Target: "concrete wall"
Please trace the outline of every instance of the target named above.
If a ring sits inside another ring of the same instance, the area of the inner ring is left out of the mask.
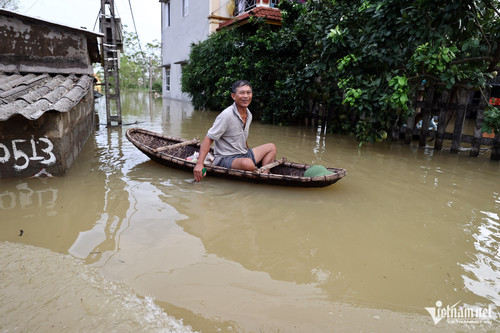
[[[98,34],[81,29],[69,27],[5,10],[0,9],[0,90],[0,173],[0,177],[22,177],[38,175],[64,175],[74,162],[94,127],[94,104],[92,78],[92,62],[101,61],[97,43],[102,34]]]
[[[0,71],[10,72],[89,74],[93,74],[92,61],[99,61],[99,56],[97,48],[97,34],[82,30],[66,27],[0,9]]]
[[[163,76],[163,97],[185,101],[190,100],[188,95],[181,92],[181,84],[182,66],[189,59],[190,45],[206,39],[218,26],[219,20],[209,19],[209,15],[228,16],[228,11],[227,0],[189,0],[188,15],[183,16],[182,0],[169,0],[161,3],[162,23],[162,54]],[[166,88],[166,69],[170,69],[170,92]],[[168,25],[168,6],[170,9],[170,25]]]
[[[94,127],[94,111],[93,88],[87,93],[74,108],[67,112],[48,111],[36,120],[29,120],[20,115],[15,115],[5,122],[0,122],[0,178],[11,177],[27,177],[39,174],[57,176],[64,175],[74,162]]]

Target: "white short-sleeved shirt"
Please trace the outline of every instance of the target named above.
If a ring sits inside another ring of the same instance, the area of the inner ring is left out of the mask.
[[[215,156],[220,155],[228,156],[238,154],[246,154],[248,150],[247,145],[247,140],[249,132],[249,128],[252,120],[252,115],[247,108],[247,115],[246,126],[243,125],[243,121],[238,112],[235,103],[220,113],[216,118],[212,126],[208,131],[207,136],[214,141],[214,152]]]

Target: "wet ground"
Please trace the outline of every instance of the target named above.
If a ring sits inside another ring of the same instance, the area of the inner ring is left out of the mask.
[[[124,132],[131,127],[139,127],[187,139],[203,137],[217,113],[194,111],[189,104],[159,99],[153,101],[143,94],[126,94],[122,102],[124,126],[115,127],[98,126],[66,177],[0,180],[0,310],[5,314],[0,321],[2,331],[66,330],[128,331],[140,329],[151,331],[190,331],[178,322],[204,332],[456,331],[497,329],[500,300],[500,217],[499,163],[490,161],[487,154],[471,159],[465,152],[457,155],[395,143],[359,146],[352,137],[323,134],[321,129],[252,124],[249,142],[251,146],[273,141],[278,146],[278,155],[297,162],[347,168],[349,174],[333,186],[319,189],[302,189],[251,184],[206,176],[202,183],[192,183],[192,174],[164,167],[149,160],[126,140]],[[455,307],[482,309],[488,314],[472,323],[456,323],[453,312],[436,324],[426,308],[437,310],[459,303]],[[105,120],[104,100],[96,104],[102,124]]]

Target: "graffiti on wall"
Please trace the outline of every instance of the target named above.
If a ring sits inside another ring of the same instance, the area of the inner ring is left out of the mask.
[[[13,139],[10,144],[6,144],[0,143],[0,164],[4,164],[13,163],[14,170],[18,171],[26,169],[32,163],[39,163],[48,166],[54,164],[56,161],[56,157],[53,152],[54,144],[46,137],[41,137],[36,140],[33,136],[30,140],[22,139]]]

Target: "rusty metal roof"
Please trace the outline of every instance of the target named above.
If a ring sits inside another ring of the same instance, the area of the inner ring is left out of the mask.
[[[60,75],[52,76],[48,74],[12,74],[0,73],[0,121],[8,120],[12,116],[17,114],[21,115],[30,120],[36,120],[46,112],[50,111],[67,112],[77,104],[92,88],[93,77],[89,75]]]

